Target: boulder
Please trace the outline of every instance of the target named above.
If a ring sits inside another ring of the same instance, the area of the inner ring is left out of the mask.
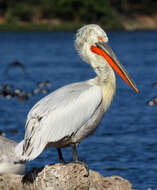
[[[0,190],[132,190],[132,186],[129,181],[126,180],[118,176],[104,177],[97,172],[96,172],[92,170],[88,170],[86,166],[83,164],[79,164],[73,163],[63,164],[60,163],[52,165],[48,165],[42,168],[35,168],[33,169],[28,173],[24,176],[13,174],[8,174],[0,175]]]

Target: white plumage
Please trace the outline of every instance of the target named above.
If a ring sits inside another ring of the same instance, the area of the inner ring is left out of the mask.
[[[120,67],[122,73],[128,82],[130,86],[137,90],[134,84],[126,72],[123,72],[123,68],[119,66],[119,62],[112,51],[108,46],[105,47],[105,42],[107,45],[108,39],[106,33],[97,25],[86,25],[79,30],[76,36],[76,47],[79,53],[84,60],[93,67],[98,77],[87,81],[71,84],[63,87],[57,90],[45,97],[35,104],[33,108],[29,112],[26,123],[26,128],[24,140],[16,148],[16,152],[21,159],[26,160],[31,160],[35,158],[47,147],[56,147],[58,150],[60,160],[63,160],[60,148],[67,146],[72,146],[73,158],[74,161],[78,161],[76,149],[76,144],[80,143],[83,139],[92,133],[98,125],[111,102],[115,92],[115,76],[111,67],[108,62],[108,58],[113,58],[111,62]],[[99,50],[106,52],[106,59],[102,54]],[[92,49],[93,45],[98,52],[94,52]]]
[[[17,156],[14,151],[15,147],[17,144],[18,143],[14,141],[0,136],[0,174],[11,173],[20,174],[24,174],[25,166],[25,162],[22,162]]]

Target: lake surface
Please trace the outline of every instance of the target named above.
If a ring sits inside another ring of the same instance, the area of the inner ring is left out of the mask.
[[[130,74],[141,91],[138,95],[130,88],[117,75],[117,88],[116,95],[112,103],[100,125],[93,136],[87,138],[78,146],[79,156],[80,160],[86,162],[90,169],[96,170],[105,176],[115,175],[119,175],[131,181],[135,189],[145,190],[149,188],[156,189],[157,185],[157,107],[147,105],[146,101],[157,95],[157,88],[152,88],[152,83],[157,81],[157,32],[109,32],[110,45],[115,52],[120,61]],[[18,33],[2,32],[0,36],[0,85],[5,83],[10,84],[17,88],[21,88],[28,92],[35,88],[38,81],[42,81],[49,80],[53,85],[48,89],[52,91],[66,84],[74,82],[86,80],[95,76],[93,70],[79,58],[73,44],[74,38],[74,33],[54,32],[38,32]],[[26,117],[28,112],[35,103],[40,99],[46,95],[40,94],[30,97],[29,101],[18,101],[16,98],[8,99],[0,97],[0,130],[4,131],[7,137],[17,141],[22,141],[24,134],[24,129]],[[27,171],[34,167],[39,167],[47,164],[59,162],[56,149],[48,149],[41,154],[38,158],[32,161],[27,163]],[[24,64],[26,68],[26,74],[18,67],[10,67],[7,73],[5,72],[9,64],[14,61],[18,61]],[[65,160],[70,162],[72,158],[70,148],[65,148],[63,152]]]

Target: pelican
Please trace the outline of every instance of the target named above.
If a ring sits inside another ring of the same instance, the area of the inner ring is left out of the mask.
[[[0,137],[0,174],[12,173],[17,174],[24,174],[25,168],[25,162],[20,160],[15,153],[15,147],[17,144],[18,143],[14,141],[1,136]]]
[[[52,147],[57,148],[60,162],[64,160],[63,159],[61,148],[68,146],[72,146],[72,156],[74,162],[79,162],[77,150],[77,145],[85,138],[91,134],[97,127],[106,111],[110,105],[115,93],[116,83],[115,75],[113,70],[115,70],[125,82],[137,92],[139,92],[135,84],[129,76],[127,72],[119,62],[112,50],[108,44],[108,38],[105,32],[96,24],[88,24],[79,29],[76,35],[75,45],[78,52],[84,61],[88,63],[94,70],[96,74],[96,77],[86,81],[70,84],[62,87],[51,93],[35,104],[28,114],[26,123],[24,140],[16,147],[16,153],[24,160],[34,160],[45,148]]]

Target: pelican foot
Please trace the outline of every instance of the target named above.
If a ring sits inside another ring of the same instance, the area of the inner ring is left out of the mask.
[[[71,163],[82,165],[85,167],[87,171],[89,170],[87,164],[81,161],[77,160],[78,161],[74,161]]]
[[[65,162],[63,158],[63,160],[61,159],[60,158],[59,163],[60,163],[64,165],[67,163]]]

